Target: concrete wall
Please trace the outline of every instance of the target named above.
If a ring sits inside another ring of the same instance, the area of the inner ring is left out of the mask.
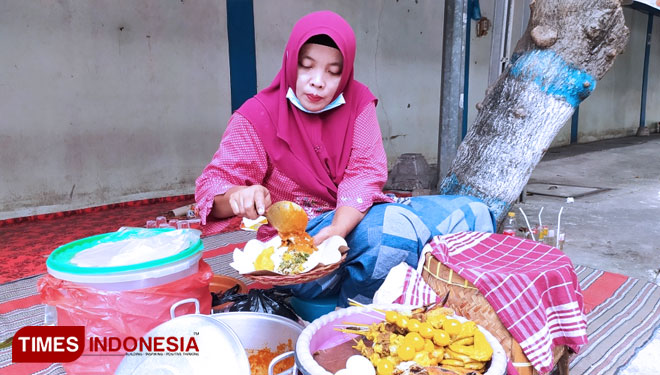
[[[423,0],[370,0],[357,2],[353,0],[319,0],[302,2],[298,0],[254,0],[258,87],[263,88],[269,84],[281,66],[282,54],[293,24],[302,16],[312,11],[326,9],[340,13],[352,26],[357,38],[357,50],[355,66],[355,78],[366,84],[379,99],[377,109],[388,160],[392,166],[399,154],[410,152],[419,152],[432,159],[436,158],[439,127],[439,113],[444,2]]]
[[[0,115],[0,219],[140,198],[192,193],[196,178],[215,152],[231,112],[226,23],[226,2],[222,0],[169,1],[153,0],[119,1],[47,0],[11,0],[0,2]],[[329,9],[342,14],[355,29],[358,46],[354,76],[369,86],[379,98],[378,114],[390,166],[402,152],[421,152],[431,164],[437,162],[441,73],[443,1],[431,0],[254,0],[258,89],[268,85],[280,67],[284,45],[295,20],[313,10]],[[580,142],[632,134],[638,126],[642,63],[647,16],[626,8],[626,21],[631,29],[630,45],[580,109]],[[482,100],[487,86],[491,35],[477,39],[472,25],[468,124],[476,117],[475,102]],[[649,82],[647,114],[648,123],[660,121],[660,69],[660,25],[655,26]],[[522,0],[518,0],[515,12],[513,46],[524,28]],[[570,142],[570,122],[555,139],[554,146]],[[482,0],[482,15],[492,20],[492,2]]]
[[[612,68],[597,84],[595,91],[580,105],[578,123],[578,142],[583,143],[612,138],[635,135],[639,125],[642,78],[648,16],[643,13],[624,7],[625,21],[630,30],[630,38],[624,53],[617,57]],[[475,37],[475,26],[473,21],[471,43],[470,87],[469,91],[468,124],[472,124],[477,114],[475,104],[483,99],[487,85],[490,54],[491,33],[481,38]],[[656,125],[660,120],[660,47],[660,20],[656,17],[652,36],[647,95],[646,124],[652,132],[656,130]],[[527,27],[522,21],[527,10],[523,5],[523,0],[517,0],[513,10],[512,35],[512,49]],[[552,147],[570,144],[571,130],[571,121],[569,120],[554,139]],[[481,1],[481,14],[492,20],[494,3]]]
[[[212,0],[178,1],[143,0],[138,1],[32,0],[9,0],[0,2],[0,173],[0,218],[135,199],[140,197],[190,193],[195,179],[216,148],[230,112],[225,2]]]
[[[634,135],[639,127],[643,64],[645,48],[648,16],[640,12],[625,8],[624,13],[626,23],[631,32],[628,44],[623,54],[617,57],[611,70],[599,81],[595,90],[580,106],[578,139],[580,143],[603,139]],[[652,38],[649,69],[646,114],[646,125],[653,131],[656,123],[660,120],[660,47],[660,19],[656,16]]]

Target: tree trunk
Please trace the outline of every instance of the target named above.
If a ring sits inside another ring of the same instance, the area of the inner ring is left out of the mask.
[[[531,2],[531,16],[526,32],[519,41],[509,63],[500,77],[486,92],[486,96],[482,103],[477,104],[478,115],[460,146],[450,169],[439,188],[440,194],[459,194],[479,197],[487,203],[499,224],[519,196],[536,166],[565,122],[570,118],[578,104],[590,95],[597,83],[611,67],[616,56],[622,52],[628,40],[629,31],[625,25],[620,0],[537,0]]]

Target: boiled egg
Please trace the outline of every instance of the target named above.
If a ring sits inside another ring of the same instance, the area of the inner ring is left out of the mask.
[[[359,355],[354,355],[349,358],[346,363],[346,368],[336,372],[335,375],[376,375],[375,369],[370,360],[363,356]]]

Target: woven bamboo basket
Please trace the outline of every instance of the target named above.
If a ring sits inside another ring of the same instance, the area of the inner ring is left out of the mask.
[[[449,291],[449,296],[446,306],[454,309],[457,315],[462,316],[477,323],[485,328],[499,340],[508,356],[518,371],[519,375],[538,375],[519,345],[502,323],[494,310],[482,294],[475,286],[441,263],[429,253],[427,253],[422,273],[422,277],[433,290],[440,296],[445,296]],[[558,346],[553,349],[553,364],[559,363],[559,370],[561,375],[568,375],[568,351],[566,346]]]
[[[318,279],[327,275],[339,268],[340,265],[345,261],[347,254],[347,247],[346,251],[342,251],[341,261],[328,265],[319,265],[307,272],[293,275],[286,275],[276,274],[272,272],[264,271],[260,271],[248,274],[243,274],[244,277],[266,284],[274,286],[283,286],[304,283]]]

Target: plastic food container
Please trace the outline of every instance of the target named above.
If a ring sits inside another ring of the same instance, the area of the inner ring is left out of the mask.
[[[93,337],[104,339],[114,338],[122,340],[129,337],[140,337],[156,326],[170,320],[169,306],[184,298],[195,297],[204,311],[211,311],[211,296],[209,292],[209,281],[213,274],[210,266],[201,259],[203,246],[198,231],[189,229],[185,232],[171,229],[123,228],[118,231],[85,238],[66,244],[54,250],[47,260],[48,274],[40,279],[37,286],[42,302],[47,305],[45,310],[48,323],[63,326],[85,326],[86,343]],[[122,358],[123,349],[113,355],[97,356],[88,345],[78,360],[62,364],[65,370],[69,374],[113,373]],[[182,306],[179,315],[194,312],[193,306]]]
[[[117,266],[84,266],[78,265],[72,262],[78,254],[100,244],[106,244],[133,239],[142,239],[173,231],[173,229],[156,229],[128,228],[120,231],[102,234],[77,240],[59,247],[51,253],[46,263],[49,274],[59,279],[68,281],[102,290],[120,291],[141,289],[157,286],[181,279],[197,272],[199,260],[202,256],[203,244],[198,234],[196,237],[196,242],[190,243],[188,247],[177,253],[162,258],[136,263]],[[199,232],[195,230],[187,229],[190,231]]]

